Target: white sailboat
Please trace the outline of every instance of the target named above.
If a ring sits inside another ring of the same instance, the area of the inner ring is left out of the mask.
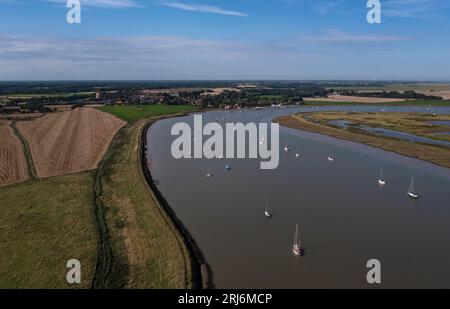
[[[331,150],[330,150],[328,158],[328,161],[333,162],[334,162],[335,159],[334,158],[332,155]]]
[[[293,253],[297,256],[302,256],[303,254],[303,249],[301,247],[300,242],[298,238],[298,225],[297,223],[296,228],[294,241],[293,248]]]
[[[266,200],[266,208],[264,212],[264,213],[266,217],[266,218],[270,218],[271,216],[271,214],[268,207],[268,203]]]
[[[287,140],[285,140],[285,144],[284,148],[283,148],[285,152],[289,152],[290,150],[289,146],[288,148]]]
[[[386,183],[384,179],[383,178],[383,168],[381,168],[380,172],[380,176],[378,180],[378,182],[380,186],[384,186]]]
[[[418,199],[420,197],[416,192],[415,194],[414,183],[414,176],[411,181],[409,189],[407,194],[410,198],[414,199]]]

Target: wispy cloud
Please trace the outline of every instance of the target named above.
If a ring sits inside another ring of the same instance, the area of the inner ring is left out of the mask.
[[[386,0],[383,4],[383,14],[392,17],[401,17],[414,18],[425,19],[440,15],[442,11],[450,9],[450,1],[446,0]]]
[[[80,0],[81,5],[84,6],[96,7],[105,8],[128,8],[139,7],[141,6],[137,1],[133,0]],[[65,5],[67,2],[67,0],[40,0],[42,1],[54,3],[60,3]]]
[[[343,4],[343,0],[340,0],[336,1],[329,1],[320,3],[316,6],[316,10],[321,14],[328,14],[330,10]]]
[[[303,36],[299,37],[296,41],[297,43],[312,44],[345,44],[349,45],[354,44],[371,44],[392,43],[412,41],[414,38],[405,36],[383,35],[378,35],[356,34],[351,34],[340,31],[335,29],[330,29],[332,30],[328,30],[326,35],[310,36]]]
[[[433,56],[418,61],[412,48],[403,53],[393,53],[391,47],[410,38],[367,34],[358,34],[344,33],[337,30],[332,30],[321,36],[305,36],[274,41],[210,40],[176,36],[103,37],[77,38],[18,36],[0,36],[0,80],[47,79],[257,79],[265,78],[274,79],[322,79],[333,78],[359,79],[376,76],[380,79],[385,78],[404,78],[447,79],[450,69],[445,50],[433,50]]]
[[[208,13],[225,15],[234,16],[244,17],[248,17],[248,14],[242,12],[225,9],[217,6],[208,5],[204,4],[198,4],[178,2],[161,2],[160,5],[181,10],[196,12]]]

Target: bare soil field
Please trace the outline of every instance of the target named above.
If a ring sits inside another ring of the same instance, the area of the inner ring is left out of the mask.
[[[7,121],[0,121],[0,187],[11,184],[23,181],[28,178],[27,165],[22,144]]]
[[[43,117],[33,121],[20,122],[16,125],[29,143],[33,160],[38,176],[42,178],[68,174],[78,172],[95,169],[102,157],[116,132],[126,123],[111,115],[92,108],[78,108],[68,111],[48,114]]]
[[[209,95],[216,96],[221,94],[225,91],[231,91],[240,92],[241,90],[237,88],[233,88],[227,87],[229,88],[213,88],[208,90],[212,92],[206,92],[201,94],[204,95]]]
[[[343,102],[360,103],[375,104],[380,103],[378,104],[393,102],[403,102],[407,100],[403,99],[381,98],[372,97],[368,97],[348,96],[333,95],[326,98],[304,98],[304,101],[311,102],[334,102],[338,103]]]

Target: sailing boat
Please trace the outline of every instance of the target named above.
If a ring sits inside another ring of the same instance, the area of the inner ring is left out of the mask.
[[[285,152],[289,152],[290,150],[289,146],[288,148],[287,140],[285,140],[285,144],[284,148],[283,148]]]
[[[332,155],[331,150],[330,150],[328,158],[328,161],[333,162],[334,162],[334,157]]]
[[[206,175],[207,178],[211,178],[212,176],[212,174],[208,171]]]
[[[264,212],[264,213],[266,217],[266,218],[270,218],[271,216],[271,214],[268,207],[268,203],[266,200],[266,208]]]
[[[386,183],[384,179],[383,178],[383,168],[381,168],[380,175],[378,182],[380,186],[384,186]]]
[[[414,176],[411,181],[409,189],[407,194],[410,198],[414,199],[418,199],[420,197],[419,195],[415,193],[414,186]]]
[[[300,245],[300,243],[298,239],[298,223],[296,226],[296,230],[295,235],[293,247],[293,253],[297,256],[302,256],[304,252]]]

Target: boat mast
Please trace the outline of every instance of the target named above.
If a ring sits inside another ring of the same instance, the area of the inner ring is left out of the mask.
[[[412,177],[412,178],[409,190],[410,193],[414,193],[414,177]]]
[[[294,246],[298,246],[298,224],[296,224],[296,228],[294,242]]]

